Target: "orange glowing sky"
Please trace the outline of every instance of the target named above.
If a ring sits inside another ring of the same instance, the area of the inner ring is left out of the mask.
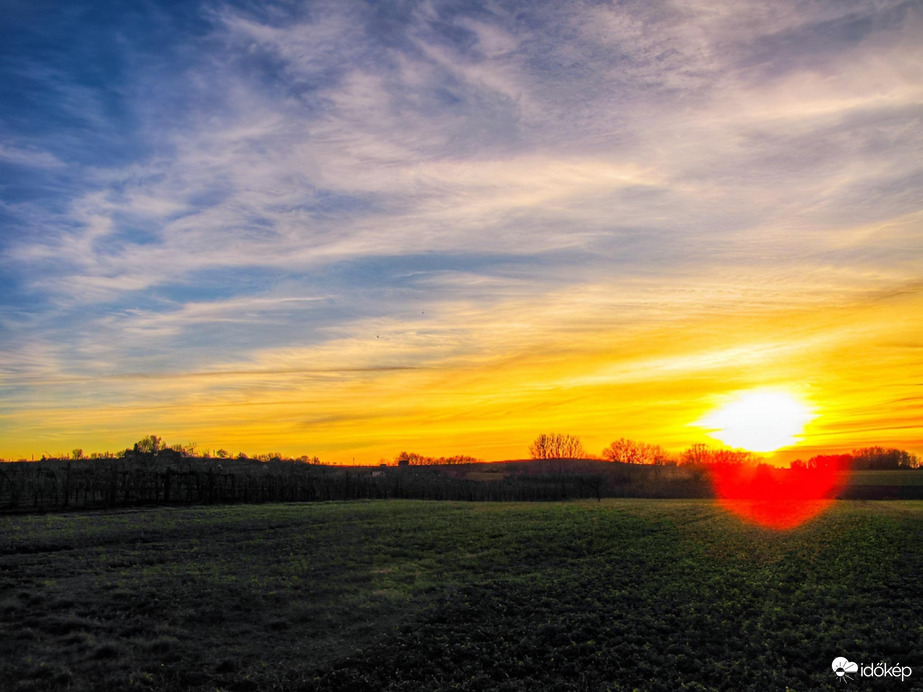
[[[466,454],[486,459],[522,458],[537,433],[578,434],[591,454],[623,436],[677,450],[714,439],[700,423],[730,399],[752,390],[788,391],[813,411],[796,447],[779,452],[780,460],[879,444],[923,453],[923,15],[915,5],[827,1],[806,9],[789,2],[588,4],[540,2],[521,12],[482,5],[319,3],[308,14],[190,3],[176,14],[122,8],[104,20],[88,13],[54,19],[29,8],[7,19],[19,39],[7,42],[0,79],[47,98],[9,100],[1,106],[0,172],[7,171],[0,241],[5,284],[0,296],[0,458],[123,449],[148,433],[213,450],[317,455],[325,462],[375,463],[405,450],[434,456]]]

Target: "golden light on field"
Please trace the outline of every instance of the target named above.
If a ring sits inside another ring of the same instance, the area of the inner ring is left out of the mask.
[[[743,393],[703,419],[697,424],[709,430],[711,436],[732,447],[751,451],[769,453],[796,443],[805,426],[814,416],[810,408],[796,397],[786,392],[757,390]]]

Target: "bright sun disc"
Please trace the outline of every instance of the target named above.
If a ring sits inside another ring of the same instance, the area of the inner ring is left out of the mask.
[[[698,424],[708,430],[711,436],[732,447],[745,449],[750,451],[768,453],[796,443],[806,424],[813,416],[809,408],[789,393],[775,391],[752,391],[743,394],[731,402],[701,420]]]

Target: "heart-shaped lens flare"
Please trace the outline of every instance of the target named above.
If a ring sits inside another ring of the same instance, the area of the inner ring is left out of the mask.
[[[712,484],[719,504],[743,519],[773,529],[791,529],[818,515],[829,507],[845,479],[846,468],[835,460],[815,464],[813,468],[777,469],[765,465],[739,464],[716,464],[711,467]],[[741,393],[720,408],[698,422],[699,426],[706,428],[711,436],[732,447],[755,452],[770,452],[796,444],[805,426],[816,415],[807,405],[788,392],[772,389],[759,389]]]
[[[769,528],[780,530],[792,529],[817,516],[828,509],[847,479],[848,469],[833,461],[814,468],[792,469],[783,469],[745,464],[716,464],[711,469],[711,478],[716,497],[719,505],[746,521]]]

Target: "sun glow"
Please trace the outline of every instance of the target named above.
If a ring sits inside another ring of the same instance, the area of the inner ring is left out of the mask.
[[[745,449],[750,451],[768,453],[796,443],[805,426],[814,416],[810,408],[791,394],[779,391],[756,390],[743,393],[730,402],[704,418],[697,424],[709,430],[711,436],[732,447]]]

